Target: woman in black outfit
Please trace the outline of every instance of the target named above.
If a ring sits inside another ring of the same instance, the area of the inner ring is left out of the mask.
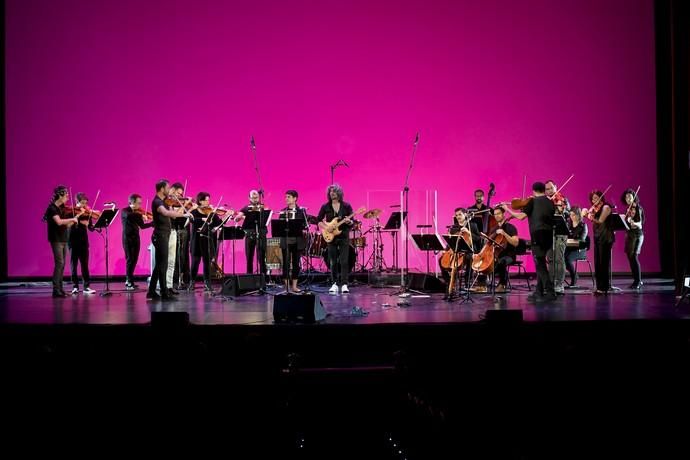
[[[631,189],[626,189],[621,198],[622,203],[626,206],[626,221],[628,225],[628,230],[626,231],[625,250],[630,266],[633,277],[633,282],[630,289],[640,289],[642,285],[641,276],[641,268],[639,260],[639,256],[644,239],[643,228],[645,217],[644,211],[639,202],[639,196]]]
[[[596,288],[594,294],[597,295],[607,294],[610,289],[611,259],[612,248],[615,241],[615,235],[611,225],[611,217],[613,206],[604,200],[603,193],[599,190],[593,190],[589,195],[589,200],[592,205],[590,209],[583,209],[582,215],[592,221],[594,232],[594,257]]]
[[[578,278],[575,268],[575,260],[586,260],[586,251],[584,244],[588,235],[588,228],[582,220],[581,209],[574,205],[569,211],[570,219],[568,225],[569,232],[568,239],[579,241],[579,247],[566,247],[565,254],[565,260],[566,268],[570,276],[570,287],[576,287]]]

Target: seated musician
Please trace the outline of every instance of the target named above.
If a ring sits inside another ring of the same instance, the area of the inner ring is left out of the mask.
[[[571,288],[577,285],[578,277],[575,267],[575,260],[586,260],[586,250],[584,244],[588,235],[588,227],[582,222],[581,209],[575,206],[570,209],[570,214],[568,242],[565,252],[565,260],[566,268],[570,276],[570,286]],[[579,246],[573,246],[572,243],[577,243]]]
[[[496,259],[494,269],[495,275],[498,279],[498,285],[495,292],[500,293],[506,292],[506,288],[508,273],[508,266],[516,261],[516,251],[519,241],[517,228],[506,220],[505,215],[505,211],[503,207],[499,206],[493,209],[493,213],[497,226],[493,232],[496,236],[503,235],[506,240],[506,245],[504,249],[500,250]]]
[[[481,248],[481,239],[479,234],[479,230],[475,222],[467,220],[467,210],[461,207],[457,207],[454,212],[453,222],[449,229],[449,234],[454,235],[470,232],[473,249],[477,253]],[[452,265],[445,263],[447,259],[443,257],[440,259],[442,277],[449,283]],[[463,267],[459,267],[457,268],[467,270],[471,263],[471,257],[465,257],[463,260]],[[454,251],[455,248],[449,248],[448,251]],[[447,254],[453,254],[451,252]]]

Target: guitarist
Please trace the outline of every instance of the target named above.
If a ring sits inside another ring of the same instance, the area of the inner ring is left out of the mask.
[[[331,184],[327,190],[327,198],[328,202],[321,206],[319,213],[317,217],[319,228],[323,231],[331,231],[330,222],[336,218],[343,222],[339,228],[342,232],[334,238],[332,242],[328,243],[328,256],[330,263],[333,284],[329,290],[329,294],[338,294],[339,290],[343,293],[348,293],[349,291],[347,284],[349,269],[349,231],[352,224],[350,217],[353,213],[352,206],[348,203],[343,201],[343,190],[338,184]],[[339,264],[335,263],[339,260]]]

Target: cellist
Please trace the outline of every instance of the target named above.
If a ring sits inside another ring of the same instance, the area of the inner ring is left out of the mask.
[[[495,292],[505,294],[508,274],[508,266],[516,261],[516,248],[519,242],[518,233],[517,228],[506,220],[504,205],[493,208],[493,214],[498,226],[491,232],[497,235],[503,235],[506,241],[506,247],[500,251],[500,253],[496,260],[494,269],[495,274],[498,278],[498,285]]]
[[[473,246],[476,251],[480,250],[481,241],[479,231],[475,221],[467,221],[467,210],[461,207],[457,207],[454,212],[453,222],[449,229],[449,235],[459,235],[462,233],[469,233],[472,239]],[[450,273],[452,269],[451,258],[453,254],[454,248],[449,248],[440,259],[440,263],[442,276],[447,282],[450,280]],[[466,257],[463,262],[463,267],[457,267],[467,269],[471,262],[471,257]]]

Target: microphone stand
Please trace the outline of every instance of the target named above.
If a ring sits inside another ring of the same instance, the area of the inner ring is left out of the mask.
[[[262,246],[262,238],[259,232],[260,223],[262,223],[265,210],[264,201],[264,190],[260,173],[256,149],[256,144],[253,136],[251,136],[250,145],[253,155],[255,170],[259,187],[258,194],[259,192],[259,221],[255,221],[255,238],[256,236],[255,253],[257,268],[261,277],[261,287],[258,292],[262,294],[266,292],[266,279],[267,273],[262,273],[262,267],[261,263],[260,250]],[[267,245],[265,243],[263,247],[264,263],[266,257]]]
[[[409,221],[409,180],[413,166],[416,153],[419,141],[419,132],[417,132],[415,139],[413,143],[413,147],[409,165],[406,176],[405,183],[403,189],[403,208],[401,211],[401,216],[404,227],[405,255],[405,269],[401,271],[401,288],[399,297],[409,297],[410,295],[407,283],[408,279],[409,263],[409,233],[407,221]],[[405,212],[408,212],[406,217]]]

